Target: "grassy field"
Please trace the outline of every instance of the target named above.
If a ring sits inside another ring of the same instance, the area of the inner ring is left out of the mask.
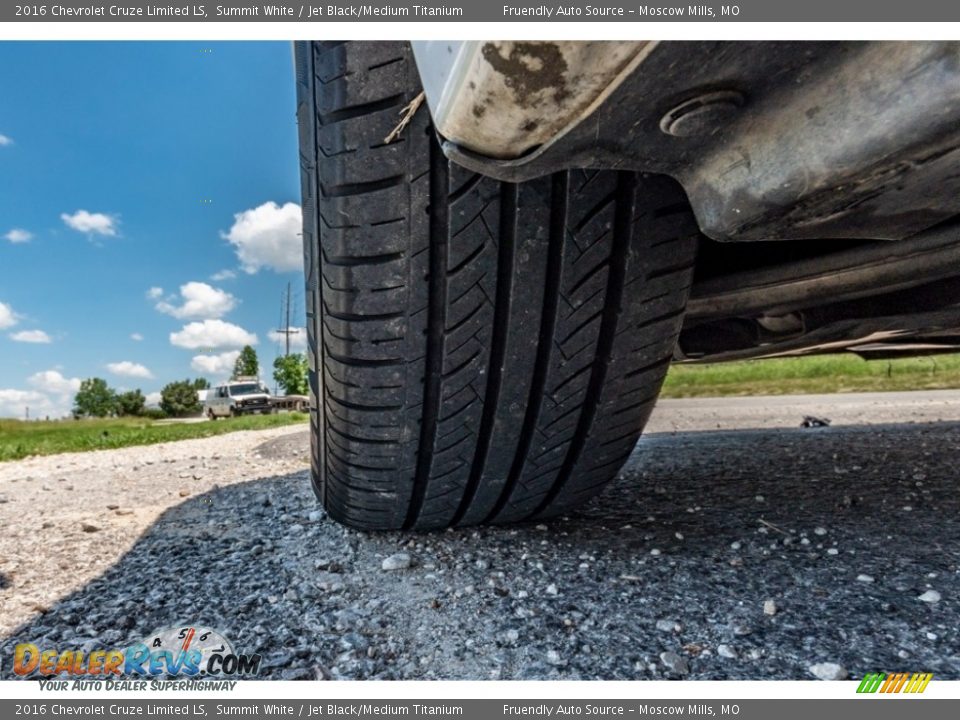
[[[664,386],[662,396],[671,398],[862,392],[960,388],[960,354],[956,354],[907,359],[865,361],[850,353],[812,357],[771,359],[700,365],[678,365],[671,368]]]
[[[123,418],[24,422],[17,420],[0,419],[0,461],[16,460],[29,456],[125,447],[212,436],[236,431],[262,429],[307,422],[309,416],[299,413],[285,413],[274,415],[262,415],[223,419],[214,422],[179,423],[167,421],[155,421],[138,418]]]
[[[882,361],[866,361],[852,355],[833,355],[803,358],[788,358],[701,365],[679,365],[671,367],[661,397],[670,398],[802,394],[960,388],[960,354],[931,357]],[[125,447],[212,436],[242,430],[262,429],[307,422],[307,415],[293,413],[223,419],[215,422],[180,423],[133,418],[119,418],[98,420],[31,422],[0,419],[0,461],[15,460],[29,456]]]

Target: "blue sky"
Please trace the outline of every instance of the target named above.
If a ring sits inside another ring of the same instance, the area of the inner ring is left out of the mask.
[[[294,82],[290,43],[130,43],[2,42],[0,52],[0,416],[23,416],[27,404],[33,416],[64,413],[81,378],[101,376],[114,387],[156,392],[169,380],[202,375],[214,380],[227,374],[238,347],[255,336],[262,367],[268,368],[280,347],[271,333],[280,323],[280,299],[288,281],[293,283],[296,325],[304,323]]]

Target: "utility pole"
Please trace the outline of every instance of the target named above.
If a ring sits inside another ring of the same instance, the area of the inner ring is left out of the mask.
[[[291,310],[291,283],[288,282],[286,293],[285,300],[282,304],[282,314],[284,317],[283,321],[284,327],[275,332],[285,335],[285,356],[289,356],[290,352],[290,336],[294,334],[299,334],[300,328],[291,328],[290,322]]]

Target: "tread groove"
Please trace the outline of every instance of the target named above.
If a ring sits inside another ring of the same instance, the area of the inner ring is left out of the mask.
[[[449,203],[451,207],[457,204],[459,200],[469,193],[483,180],[483,175],[476,173],[450,194],[449,199]]]
[[[586,395],[575,433],[571,440],[562,466],[553,484],[539,505],[527,518],[532,518],[544,511],[559,494],[569,479],[579,460],[596,415],[612,353],[618,318],[622,306],[627,256],[629,250],[632,225],[631,221],[636,191],[636,178],[632,173],[618,172],[615,196],[613,244],[611,248],[607,290],[597,345],[597,350]]]
[[[423,505],[430,476],[431,462],[441,404],[441,375],[443,367],[443,341],[446,319],[449,216],[448,198],[449,194],[449,167],[434,135],[430,137],[429,160],[430,164],[429,241],[428,316],[423,405],[416,471],[409,505],[403,529],[408,530],[415,525]]]
[[[403,174],[390,177],[362,182],[346,183],[329,186],[320,183],[321,198],[332,198],[362,195],[406,184],[406,178]]]
[[[486,388],[479,432],[470,473],[461,501],[451,522],[454,526],[459,524],[473,502],[485,471],[492,433],[501,391],[510,313],[514,259],[517,225],[518,188],[515,184],[501,183],[500,226],[498,249],[496,292],[491,343]]]
[[[507,480],[494,506],[484,522],[492,522],[504,509],[517,484],[530,449],[545,394],[557,317],[559,309],[560,281],[563,265],[563,252],[568,210],[569,172],[554,174],[552,181],[548,253],[538,346],[533,375],[527,399],[527,405],[516,450]]]
[[[321,126],[329,126],[347,120],[366,116],[376,112],[396,107],[404,103],[406,97],[406,93],[399,93],[385,98],[373,101],[351,105],[323,114],[319,115],[318,119]]]

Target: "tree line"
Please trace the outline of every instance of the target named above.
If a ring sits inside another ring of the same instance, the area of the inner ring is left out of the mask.
[[[82,381],[79,391],[75,395],[72,413],[75,418],[124,416],[141,417],[183,417],[199,413],[202,409],[198,391],[211,388],[209,381],[204,378],[187,379],[170,382],[162,388],[159,409],[146,407],[146,398],[140,389],[120,392],[110,387],[104,378],[92,377]],[[298,353],[275,358],[273,377],[286,395],[306,395],[308,391],[308,365],[306,355]],[[249,345],[243,348],[235,363],[231,379],[242,377],[259,377],[259,361],[255,350]]]

